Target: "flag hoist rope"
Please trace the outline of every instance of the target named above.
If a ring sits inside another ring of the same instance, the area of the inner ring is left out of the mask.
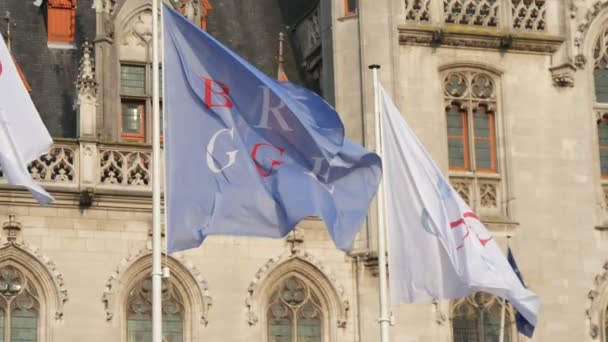
[[[378,320],[380,327],[381,342],[389,342],[389,331],[390,319],[388,305],[388,295],[386,261],[386,237],[385,202],[385,191],[384,187],[385,183],[385,174],[383,174],[377,194],[378,236],[378,259],[380,315]],[[370,65],[369,68],[372,69],[373,75],[374,102],[375,134],[376,152],[382,159],[382,119],[380,109],[379,87],[378,76],[379,65]]]
[[[160,197],[161,193],[160,180],[161,175],[160,168],[160,129],[159,96],[159,48],[158,44],[159,30],[159,5],[158,0],[152,0],[152,80],[153,132],[153,155],[152,162],[153,166],[152,179],[152,220],[153,224],[152,235],[152,327],[152,332],[153,342],[162,342],[162,303],[161,290],[162,282],[161,259],[161,206]]]

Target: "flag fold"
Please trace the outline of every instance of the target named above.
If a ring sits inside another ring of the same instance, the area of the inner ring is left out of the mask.
[[[48,152],[53,142],[20,77],[16,66],[2,38],[0,36],[0,165],[3,175],[7,179],[9,184],[26,187],[40,204],[48,204],[55,199],[42,188],[32,180],[27,168],[28,164],[42,155]]]

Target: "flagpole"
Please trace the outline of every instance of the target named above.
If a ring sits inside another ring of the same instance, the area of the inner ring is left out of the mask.
[[[505,326],[505,322],[506,304],[506,300],[504,299],[502,300],[501,319],[501,324],[500,329],[499,342],[504,342]]]
[[[158,43],[158,0],[152,0],[152,77],[153,135],[153,149],[152,198],[152,219],[153,223],[152,236],[152,308],[153,342],[162,342],[162,304],[161,289],[162,283],[161,260],[161,243],[160,186],[160,124],[159,101],[159,59],[158,52],[159,48]]]
[[[379,279],[379,286],[380,316],[378,320],[380,327],[381,342],[389,342],[389,328],[390,320],[388,308],[387,278],[386,263],[386,235],[384,201],[384,176],[379,184],[377,199],[378,231],[378,257]],[[380,111],[378,77],[378,71],[381,65],[370,65],[368,69],[372,69],[373,73],[374,103],[375,127],[375,131],[376,153],[382,158],[381,134],[382,134],[381,125],[382,120]]]

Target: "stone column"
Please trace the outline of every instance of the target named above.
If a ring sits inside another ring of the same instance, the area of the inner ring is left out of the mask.
[[[95,79],[93,59],[91,51],[92,45],[86,40],[83,45],[83,56],[80,63],[79,72],[76,84],[78,92],[77,96],[78,130],[78,136],[80,145],[79,152],[80,156],[79,171],[80,189],[83,191],[93,192],[96,183],[97,157],[97,130],[96,125],[97,87],[97,83]]]

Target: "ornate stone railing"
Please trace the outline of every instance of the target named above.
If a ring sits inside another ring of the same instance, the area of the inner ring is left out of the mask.
[[[509,236],[513,235],[519,223],[513,221],[509,216],[507,205],[507,199],[505,195],[504,185],[499,175],[495,174],[484,174],[460,173],[450,175],[450,181],[453,187],[457,192],[484,223],[485,226],[494,233],[500,233]]]
[[[118,146],[100,146],[98,150],[99,169],[98,170],[98,187],[102,188],[151,190],[151,152],[150,148]]]
[[[505,216],[504,204],[502,203],[501,182],[500,178],[494,175],[472,176],[464,175],[450,176],[450,181],[453,187],[456,191],[471,208],[472,210],[481,215],[494,216]]]
[[[78,187],[79,180],[78,176],[79,166],[78,144],[72,141],[66,140],[56,142],[48,153],[35,160],[28,165],[28,169],[33,179],[45,186],[55,188],[60,187],[62,188],[73,189]],[[4,178],[0,178],[0,184],[6,184],[7,182]],[[0,177],[4,176],[0,168]]]
[[[405,0],[405,22],[428,23],[439,22],[448,24],[511,28],[515,30],[538,32],[544,32],[547,28],[546,18],[547,6],[547,0]],[[438,9],[436,14],[432,9]]]
[[[48,153],[42,156],[28,165],[28,169],[33,179],[47,188],[51,190],[79,192],[83,191],[115,193],[123,192],[127,194],[140,192],[147,193],[151,192],[152,154],[151,146],[130,144],[103,144],[91,142],[79,142],[67,140],[58,140],[53,146]],[[7,182],[0,167],[0,187],[7,187]]]
[[[475,48],[525,51],[543,53],[555,53],[564,40],[561,36],[560,25],[557,17],[547,17],[547,13],[560,13],[557,7],[566,6],[559,2],[551,2],[547,0],[404,0],[403,23],[399,25],[399,40],[401,44],[440,46],[451,46],[461,48]]]

